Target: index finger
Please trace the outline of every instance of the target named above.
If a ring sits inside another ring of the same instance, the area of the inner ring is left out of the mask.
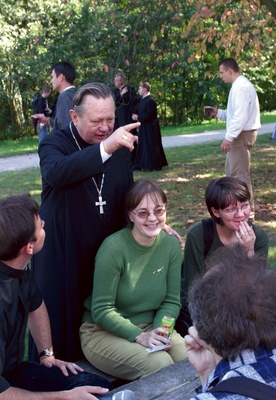
[[[140,126],[142,124],[139,122],[135,122],[137,123],[133,123],[123,126],[122,128],[127,131],[129,132],[133,129],[134,129]]]

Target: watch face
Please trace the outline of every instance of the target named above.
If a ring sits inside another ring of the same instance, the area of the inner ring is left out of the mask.
[[[49,357],[54,356],[54,354],[53,350],[49,349],[47,349],[43,350],[40,354],[39,352],[39,358],[45,356]]]

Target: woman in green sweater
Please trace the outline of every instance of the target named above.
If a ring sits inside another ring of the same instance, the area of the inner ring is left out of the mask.
[[[101,246],[96,257],[92,298],[88,298],[85,304],[86,310],[80,330],[81,343],[84,354],[91,364],[103,371],[116,377],[126,380],[134,380],[157,371],[187,357],[183,338],[174,330],[169,340],[163,336],[167,331],[160,327],[163,316],[169,316],[177,318],[180,308],[180,290],[181,250],[177,239],[164,233],[162,229],[166,222],[166,195],[156,183],[146,180],[139,180],[131,188],[126,199],[126,213],[129,223],[128,227],[108,237]],[[154,349],[162,345],[168,345],[165,349],[149,353],[146,349]]]

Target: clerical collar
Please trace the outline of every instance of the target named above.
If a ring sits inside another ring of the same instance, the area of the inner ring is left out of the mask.
[[[0,261],[0,273],[1,273],[7,276],[14,278],[18,278],[22,276],[25,272],[25,268],[24,270],[20,269],[16,269],[9,266],[4,263],[5,262]]]
[[[83,137],[80,136],[78,131],[74,124],[73,124],[71,120],[70,124],[70,128],[71,134],[75,141],[75,138],[79,144],[81,148],[85,148],[90,146],[93,144],[88,143],[81,138]]]
[[[149,93],[145,95],[144,94],[143,99],[148,96],[150,96],[150,93]]]
[[[98,194],[98,201],[95,202],[95,204],[98,208],[99,206],[99,212],[100,214],[104,214],[104,210],[103,206],[106,205],[106,200],[105,202],[102,198],[102,192],[104,184],[105,176],[105,175],[103,172],[100,186],[99,188],[94,177],[92,175],[92,180],[94,184]],[[73,126],[72,120],[69,125],[70,131],[72,136],[79,151],[83,150],[82,149],[73,131],[72,124]]]

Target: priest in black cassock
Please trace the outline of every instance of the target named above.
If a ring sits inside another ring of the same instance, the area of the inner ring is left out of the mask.
[[[138,135],[139,136],[134,163],[134,169],[139,170],[161,170],[163,167],[168,165],[162,144],[160,127],[157,115],[157,106],[156,102],[151,95],[151,86],[148,82],[140,83],[139,89],[139,93],[141,97],[138,113],[131,116],[133,120],[141,122]]]
[[[133,123],[132,114],[137,112],[139,100],[136,94],[136,92],[133,86],[126,83],[126,77],[124,73],[120,72],[115,75],[114,80],[115,89],[114,90],[115,106],[116,104],[115,115],[115,124],[114,129],[128,124]],[[132,162],[134,161],[136,153],[136,143],[133,151],[127,153]],[[137,134],[136,129],[134,129],[130,132],[135,135]]]
[[[70,112],[72,120],[67,128],[48,136],[41,144],[39,148],[40,165],[42,177],[42,199],[40,216],[45,222],[46,239],[43,250],[33,257],[32,270],[46,304],[51,321],[54,351],[57,358],[75,361],[83,357],[80,346],[79,333],[83,311],[83,302],[91,293],[95,254],[103,240],[109,235],[125,226],[124,209],[123,205],[126,192],[133,183],[132,167],[129,159],[126,155],[125,148],[132,152],[137,136],[131,135],[130,130],[137,128],[140,124],[135,123],[119,128],[112,134],[114,125],[115,107],[112,93],[107,86],[99,83],[90,83],[78,89],[73,100],[73,108]],[[36,359],[36,350],[30,339],[29,356],[31,360]]]

